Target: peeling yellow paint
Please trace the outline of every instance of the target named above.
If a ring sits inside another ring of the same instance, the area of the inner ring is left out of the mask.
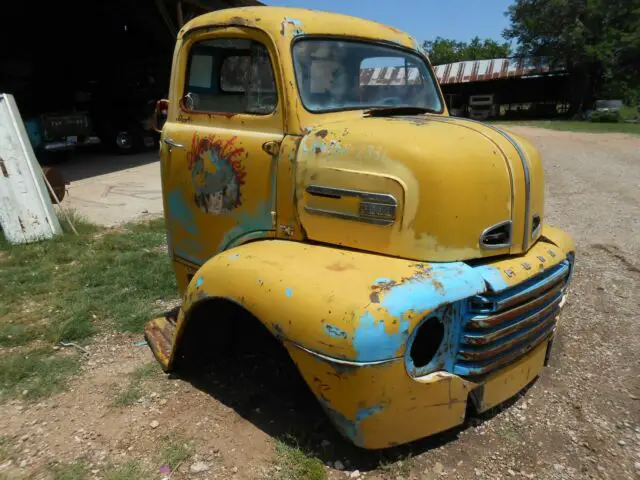
[[[542,163],[535,147],[521,138],[506,136],[494,128],[443,114],[374,117],[360,110],[315,114],[302,107],[293,68],[292,44],[303,35],[349,36],[395,44],[426,56],[415,40],[401,31],[362,19],[307,10],[270,7],[224,9],[191,20],[180,30],[174,54],[168,118],[163,130],[160,154],[168,242],[183,303],[175,319],[161,318],[148,322],[145,333],[156,356],[166,370],[171,370],[193,306],[220,298],[246,309],[283,343],[307,383],[340,431],[358,445],[368,448],[382,448],[414,440],[461,424],[472,397],[482,411],[516,394],[540,372],[555,323],[534,343],[494,371],[473,372],[475,365],[459,365],[458,348],[462,344],[473,301],[495,304],[485,296],[517,293],[547,273],[561,271],[567,278],[575,247],[569,235],[544,223],[544,189]],[[183,98],[189,51],[198,41],[232,37],[258,42],[265,47],[274,70],[277,100],[274,112],[263,115],[187,111]],[[434,366],[414,365],[410,349],[421,328],[433,320],[446,330],[438,352],[443,358]],[[480,238],[485,229],[511,221],[511,244],[495,249],[481,248]],[[541,238],[529,238],[532,218],[526,218],[528,200],[530,214],[541,216]],[[230,178],[223,188],[207,190],[212,176]],[[500,355],[521,347],[509,342]],[[552,293],[564,292],[556,284]]]

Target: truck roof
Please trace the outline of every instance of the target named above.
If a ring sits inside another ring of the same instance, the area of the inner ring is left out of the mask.
[[[275,40],[282,40],[282,36],[290,40],[301,35],[326,35],[365,38],[393,43],[415,49],[421,49],[420,45],[414,38],[402,31],[386,25],[356,17],[340,14],[309,9],[264,6],[223,9],[196,17],[183,26],[177,38],[181,38],[190,31],[211,26],[247,26],[262,30]]]

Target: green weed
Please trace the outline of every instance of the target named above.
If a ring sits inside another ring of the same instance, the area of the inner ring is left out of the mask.
[[[90,337],[106,324],[114,324],[119,331],[141,332],[145,322],[160,312],[154,305],[155,300],[173,298],[176,293],[175,282],[168,257],[157,248],[165,243],[165,232],[163,220],[129,224],[118,230],[109,230],[75,220],[80,236],[68,233],[51,240],[25,245],[11,245],[4,238],[0,238],[0,281],[4,291],[0,298],[0,312],[5,320],[0,328],[0,346],[24,345],[40,337],[54,344],[60,341],[80,341]],[[28,305],[33,305],[32,309],[24,310]]]
[[[85,463],[81,461],[77,461],[69,464],[62,464],[57,466],[52,469],[53,477],[54,480],[82,480],[88,477],[87,467]]]
[[[0,398],[13,398],[21,396],[31,399],[46,397],[64,388],[69,377],[79,370],[80,362],[77,355],[63,355],[55,352],[49,348],[42,348],[25,352],[9,354],[0,357]]]
[[[622,122],[614,123],[600,123],[585,121],[550,120],[520,121],[507,121],[501,120],[490,122],[500,124],[506,127],[521,126],[526,126],[542,128],[554,130],[593,133],[617,133],[640,134],[640,123],[626,123]]]
[[[281,468],[276,474],[277,480],[322,480],[326,479],[326,472],[323,463],[318,459],[310,456],[289,438],[287,443],[277,440],[276,447],[276,465]]]
[[[120,407],[129,406],[135,404],[138,400],[144,396],[144,391],[142,388],[144,382],[156,376],[161,377],[161,371],[156,362],[151,362],[140,366],[135,370],[129,374],[129,382],[123,391],[120,392],[113,401],[113,406]]]
[[[173,471],[175,469],[183,462],[193,455],[193,444],[182,437],[181,435],[173,433],[164,437],[162,443],[162,448],[159,457],[159,463],[162,465],[169,465]]]
[[[112,466],[105,471],[104,476],[104,480],[143,480],[153,478],[136,460],[131,460],[124,464],[117,466]]]

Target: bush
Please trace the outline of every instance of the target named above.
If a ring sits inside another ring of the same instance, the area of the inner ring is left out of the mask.
[[[590,121],[600,123],[618,123],[621,119],[620,112],[617,110],[609,110],[607,111],[594,111],[591,116]]]

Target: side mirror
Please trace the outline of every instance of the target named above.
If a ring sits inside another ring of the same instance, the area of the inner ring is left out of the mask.
[[[162,128],[168,117],[168,113],[169,101],[166,99],[161,99],[156,102],[156,106],[152,118],[152,127],[155,132],[160,133],[162,132]]]

